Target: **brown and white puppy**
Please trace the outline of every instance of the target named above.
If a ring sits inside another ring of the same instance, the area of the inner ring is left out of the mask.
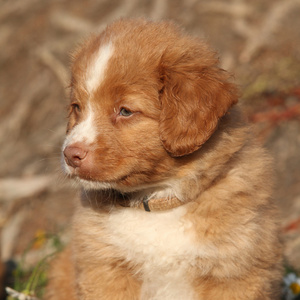
[[[270,159],[263,149],[255,144],[248,127],[241,118],[238,108],[232,106],[238,102],[237,89],[226,72],[219,67],[215,54],[202,42],[185,34],[170,22],[153,22],[140,19],[116,21],[102,33],[91,38],[75,52],[72,70],[70,112],[66,138],[63,147],[65,173],[82,185],[82,202],[74,216],[72,242],[53,264],[46,299],[66,300],[83,299],[156,299],[246,300],[279,299],[281,272],[281,248],[277,233],[276,214],[270,199],[271,181]]]

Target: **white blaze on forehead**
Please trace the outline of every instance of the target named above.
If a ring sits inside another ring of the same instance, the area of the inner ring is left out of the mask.
[[[109,61],[113,53],[113,48],[112,43],[109,43],[99,48],[98,52],[96,53],[87,69],[86,78],[86,87],[88,92],[90,93],[96,90],[99,86],[101,82],[104,78],[106,69]]]
[[[73,128],[70,133],[66,136],[63,146],[63,150],[69,145],[79,142],[83,142],[87,144],[91,144],[95,142],[97,136],[96,125],[95,127],[94,117],[94,113],[93,109],[90,104],[88,106],[86,118]]]

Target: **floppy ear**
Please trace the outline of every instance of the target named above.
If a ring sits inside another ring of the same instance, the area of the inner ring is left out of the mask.
[[[160,138],[165,148],[172,156],[177,157],[189,154],[199,149],[209,138],[217,128],[219,120],[238,99],[236,86],[229,82],[230,75],[217,66],[218,61],[212,52],[202,45],[203,49],[199,50],[179,53],[178,48],[172,53],[167,51],[162,57],[160,67],[160,74],[163,86],[160,95],[161,106],[160,125]]]

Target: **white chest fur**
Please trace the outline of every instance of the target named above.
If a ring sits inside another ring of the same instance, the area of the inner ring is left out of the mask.
[[[110,235],[110,242],[121,250],[127,260],[138,264],[142,266],[140,271],[144,282],[142,289],[142,294],[141,299],[193,299],[193,290],[190,281],[192,279],[187,277],[187,269],[194,265],[198,250],[195,244],[192,240],[191,229],[192,224],[187,219],[183,218],[186,212],[185,207],[180,207],[166,212],[152,213],[131,209],[122,210],[111,214],[106,225]]]

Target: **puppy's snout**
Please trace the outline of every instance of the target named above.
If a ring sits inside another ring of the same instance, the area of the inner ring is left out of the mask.
[[[66,147],[63,152],[65,160],[66,163],[70,166],[74,168],[82,166],[81,165],[83,160],[86,158],[88,151],[89,150],[85,149],[83,145],[77,145],[79,144],[75,145],[71,145]]]

